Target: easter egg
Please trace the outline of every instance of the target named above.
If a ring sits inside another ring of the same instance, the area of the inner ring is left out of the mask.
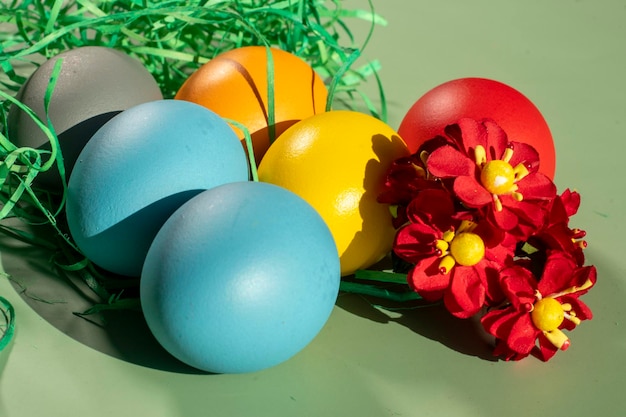
[[[519,91],[503,83],[493,80],[481,78],[461,78],[446,82],[435,87],[419,98],[410,108],[401,122],[398,132],[405,141],[412,152],[416,152],[423,142],[443,133],[445,126],[455,123],[460,119],[467,117],[477,119],[490,118],[503,128],[510,141],[524,142],[533,146],[540,154],[540,164],[539,171],[553,179],[555,172],[555,147],[549,126],[537,107]]]
[[[267,49],[262,46],[247,46],[227,51],[215,57],[198,69],[186,80],[177,93],[175,98],[195,102],[209,108],[225,118],[233,120],[244,125],[251,135],[257,165],[270,145],[270,128],[274,129],[274,138],[278,136],[291,125],[300,120],[324,111],[327,98],[327,90],[321,78],[307,63],[295,55],[276,48],[271,49],[273,73],[268,71]],[[268,73],[273,81],[273,111],[268,104]],[[243,131],[234,127],[240,138],[244,140]],[[273,122],[269,119],[273,112]]]
[[[240,373],[258,371],[288,360],[310,343],[323,327],[331,313],[338,294],[340,279],[338,254],[330,231],[316,211],[300,197],[280,187],[260,182],[239,182],[222,185],[200,193],[179,208],[165,223],[155,238],[146,258],[140,282],[141,306],[150,329],[161,345],[174,356],[189,365],[211,373]]]
[[[62,60],[62,67],[57,79],[49,107],[49,115],[60,143],[66,174],[68,179],[78,155],[89,139],[100,127],[118,113],[138,104],[163,98],[155,80],[145,67],[136,59],[112,48],[93,46],[88,46],[65,51],[46,61],[34,71],[18,92],[15,98],[36,112],[41,120],[45,121],[44,99],[53,69],[58,60]],[[51,150],[49,139],[25,112],[14,105],[10,108],[7,124],[10,140],[19,147],[26,147]],[[61,188],[61,182],[58,171],[54,169],[41,174],[37,179],[46,185],[55,188]]]
[[[78,247],[93,263],[110,272],[130,276],[139,276],[148,249],[156,233],[171,213],[190,198],[202,191],[224,183],[248,180],[248,166],[246,157],[237,137],[227,123],[213,112],[194,103],[172,100],[159,100],[134,106],[115,116],[98,130],[80,153],[68,184],[66,214],[70,232]]]
[[[328,225],[333,235],[340,255],[342,275],[350,275],[358,269],[369,267],[387,254],[392,248],[395,232],[388,206],[378,203],[377,198],[384,182],[387,169],[395,159],[409,155],[407,146],[394,130],[385,123],[371,116],[354,111],[342,110],[322,113],[298,122],[282,134],[267,152],[258,169],[259,180],[282,186],[301,196],[317,210]]]

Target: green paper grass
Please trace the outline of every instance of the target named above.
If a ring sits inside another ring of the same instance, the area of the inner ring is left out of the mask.
[[[35,68],[47,59],[67,50],[85,46],[104,46],[114,48],[140,60],[156,79],[165,98],[172,98],[190,74],[220,53],[240,46],[259,45],[279,48],[295,54],[311,65],[324,80],[329,90],[327,109],[338,107],[368,112],[386,122],[386,109],[384,93],[378,74],[381,65],[376,59],[354,68],[377,25],[386,25],[386,21],[374,11],[371,1],[368,10],[345,9],[340,1],[302,0],[265,1],[253,0],[230,1],[216,0],[10,0],[0,3],[0,220],[15,218],[29,226],[41,226],[51,229],[50,238],[5,224],[0,224],[0,232],[12,238],[52,250],[50,261],[55,271],[70,282],[78,277],[104,302],[86,313],[135,305],[125,294],[136,295],[137,280],[119,279],[101,271],[82,255],[72,241],[62,220],[66,186],[63,161],[54,127],[47,117],[43,120],[13,97]],[[27,113],[47,135],[51,145],[51,151],[15,147],[6,129],[7,112],[12,104]],[[38,188],[35,181],[36,175],[56,165],[63,179],[63,190],[59,196]],[[361,87],[371,76],[375,79],[381,104],[379,110]],[[359,45],[351,29],[351,21],[365,22],[370,28],[365,40]],[[61,64],[59,60],[44,100],[50,103]],[[256,179],[255,164],[252,160],[251,175]],[[271,105],[268,114],[273,117]]]
[[[341,291],[374,297],[400,303],[411,301],[422,300],[421,296],[407,286],[407,274],[394,272],[390,270],[357,270],[352,277],[345,277],[340,284]]]
[[[78,47],[94,45],[115,48],[139,59],[155,77],[166,99],[173,97],[186,78],[196,69],[221,52],[246,45],[265,45],[277,47],[295,54],[310,64],[329,85],[334,84],[331,101],[335,99],[348,107],[354,106],[358,97],[365,97],[358,87],[381,67],[377,60],[355,69],[352,65],[371,36],[372,29],[362,45],[357,45],[347,19],[357,19],[373,25],[386,25],[386,21],[372,10],[345,10],[339,0],[330,2],[317,0],[266,1],[174,0],[170,1],[124,0],[120,1],[58,0],[54,1],[14,0],[0,7],[0,22],[5,22],[6,28],[0,36],[1,48],[0,66],[9,79],[1,81],[4,88],[15,92],[25,80],[25,75],[18,72],[21,65],[32,66],[61,52]],[[380,117],[382,113],[373,107],[369,99],[362,103],[373,114]]]
[[[10,302],[4,298],[0,296],[0,352],[8,345],[12,338],[14,332],[15,320],[15,314],[14,309]]]

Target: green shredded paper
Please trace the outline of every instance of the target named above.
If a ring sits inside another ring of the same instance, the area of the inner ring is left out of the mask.
[[[327,108],[363,109],[384,122],[387,118],[384,93],[378,74],[380,63],[375,59],[355,67],[376,26],[386,26],[384,18],[376,14],[370,0],[368,9],[345,9],[340,0],[326,1],[317,0],[239,1],[211,0],[4,0],[0,5],[0,232],[10,238],[49,250],[51,267],[62,277],[78,277],[103,301],[80,315],[95,313],[106,309],[138,307],[132,289],[138,286],[138,280],[119,279],[109,276],[86,259],[72,241],[63,220],[66,186],[64,163],[54,126],[48,117],[41,119],[30,109],[15,98],[17,92],[36,68],[48,59],[64,51],[85,46],[102,46],[114,48],[140,60],[156,80],[165,98],[172,98],[185,80],[200,66],[222,52],[243,46],[258,45],[283,49],[300,57],[320,75],[328,87]],[[51,142],[48,149],[18,148],[9,137],[7,119],[11,105],[28,114]],[[63,185],[61,191],[42,188],[35,180],[38,175],[52,168],[59,170]],[[5,324],[0,321],[0,348],[9,339],[13,330],[13,309],[0,297]],[[56,77],[61,70],[62,60],[58,60],[45,95],[45,111],[54,93]],[[359,45],[351,27],[354,22],[363,22],[369,30],[365,39]],[[379,97],[374,101],[363,92],[362,85],[372,77],[377,86]],[[372,285],[349,283],[344,289],[368,294]],[[50,229],[48,234],[32,232],[33,228]]]
[[[15,315],[13,306],[4,298],[0,296],[0,352],[8,345],[12,338],[14,332],[15,320]]]

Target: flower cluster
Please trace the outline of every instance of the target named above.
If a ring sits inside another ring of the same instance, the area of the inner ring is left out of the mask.
[[[389,170],[383,191],[378,200],[394,208],[394,222],[398,228],[393,253],[411,266],[407,276],[409,286],[427,301],[440,301],[456,317],[467,318],[481,313],[483,328],[496,338],[495,354],[509,360],[519,360],[531,354],[548,361],[558,350],[568,349],[570,342],[563,330],[573,330],[581,321],[592,318],[592,312],[579,298],[596,283],[596,267],[584,265],[585,231],[570,228],[568,219],[578,211],[580,195],[567,189],[559,195],[551,179],[539,172],[539,155],[533,147],[525,143],[510,141],[501,127],[490,119],[478,120],[466,118],[446,127],[445,134],[424,143],[414,155],[395,161]]]

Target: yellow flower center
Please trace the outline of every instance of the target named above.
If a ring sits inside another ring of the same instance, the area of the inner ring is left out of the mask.
[[[561,304],[556,298],[566,295],[589,289],[594,283],[588,278],[582,286],[573,286],[559,292],[543,297],[539,291],[536,291],[536,301],[529,309],[531,316],[531,321],[557,349],[566,350],[570,345],[569,338],[558,328],[566,318],[575,325],[579,325],[582,321],[573,310],[573,306],[569,303],[565,303]]]
[[[464,266],[473,266],[483,259],[485,252],[485,246],[483,240],[477,234],[473,233],[465,232],[456,235],[450,244],[450,253],[457,263]]]
[[[475,149],[475,163],[480,167],[481,171],[480,177],[483,187],[492,195],[496,211],[502,211],[502,203],[499,197],[501,195],[510,195],[519,202],[523,199],[522,194],[518,192],[517,182],[529,174],[528,169],[521,162],[514,167],[509,163],[513,155],[513,147],[507,147],[500,159],[487,161],[486,150],[479,144]]]
[[[441,239],[436,242],[436,246],[441,258],[439,265],[439,269],[442,274],[446,274],[457,264],[464,266],[471,266],[475,265],[483,259],[485,252],[485,246],[482,238],[478,235],[471,232],[477,227],[473,221],[463,220],[457,231],[453,229],[446,231]]]
[[[511,192],[515,181],[515,173],[513,167],[507,162],[500,160],[493,160],[486,163],[481,170],[481,182],[485,189],[492,194],[499,195]]]
[[[553,298],[547,297],[535,302],[534,307],[531,313],[531,318],[534,325],[541,331],[548,332],[558,329],[565,317],[565,312],[560,302]]]

